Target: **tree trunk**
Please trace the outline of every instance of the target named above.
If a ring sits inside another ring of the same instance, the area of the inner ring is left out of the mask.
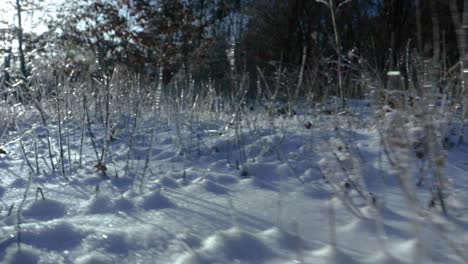
[[[7,54],[4,58],[3,73],[2,88],[1,86],[2,91],[4,94],[3,98],[6,99],[6,98],[8,87],[10,87],[10,75],[9,70],[11,63],[11,59],[12,49],[11,47],[7,49]]]
[[[26,81],[28,77],[28,73],[26,68],[26,64],[24,55],[23,46],[23,34],[21,10],[21,5],[20,0],[16,0],[16,8],[18,19],[17,38],[18,36],[18,47],[20,63],[20,70],[24,81]]]
[[[436,0],[430,0],[430,8],[432,24],[433,42],[433,72],[432,74],[434,82],[434,86],[438,82],[441,74],[440,59],[440,33],[439,16],[437,11]]]

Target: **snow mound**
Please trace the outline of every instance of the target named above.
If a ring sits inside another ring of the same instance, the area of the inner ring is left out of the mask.
[[[18,250],[18,248],[16,244],[14,244],[7,249],[5,257],[2,263],[15,264],[34,264],[39,262],[40,258],[40,251],[30,246],[24,245],[21,246],[21,250]]]
[[[262,232],[261,235],[264,241],[271,242],[269,243],[274,242],[276,247],[293,251],[297,251],[300,248],[304,246],[300,237],[296,235],[291,234],[282,229],[277,227],[274,227],[269,229]]]
[[[171,188],[175,188],[179,187],[178,183],[172,178],[174,177],[166,176],[161,176],[157,181],[157,183],[163,187]]]
[[[76,228],[71,224],[66,222],[60,222],[58,223],[50,224],[50,222],[48,226],[36,226],[33,228],[25,231],[22,235],[22,241],[27,244],[40,248],[48,250],[57,251],[61,251],[71,249],[77,247],[81,242],[85,234]]]
[[[202,239],[199,237],[191,233],[189,233],[185,232],[187,233],[178,234],[177,237],[178,240],[183,242],[185,245],[191,249],[197,248],[201,247],[202,243]]]
[[[107,232],[104,234],[94,234],[85,239],[85,243],[90,250],[98,249],[104,252],[112,254],[121,255],[127,255],[130,248],[132,248],[133,241],[131,241],[131,238],[127,232],[121,231],[115,232]]]
[[[335,248],[329,245],[326,245],[319,249],[312,252],[308,257],[308,259],[313,260],[313,263],[322,264],[329,264],[334,263],[338,264],[345,263],[360,263],[351,257],[353,256],[345,251],[344,253],[341,249]]]
[[[104,264],[113,263],[112,258],[110,258],[110,257],[98,252],[93,252],[88,254],[87,254],[78,258],[76,261],[77,264]]]
[[[263,181],[272,182],[279,180],[278,166],[278,162],[274,161],[276,162],[262,163],[250,163],[246,164],[245,168],[249,174],[250,175],[251,175],[255,178]]]
[[[225,194],[229,192],[229,190],[228,188],[209,179],[204,179],[200,182],[206,191],[207,191],[212,193],[222,195],[220,194]]]
[[[268,263],[268,260],[275,256],[275,253],[263,242],[261,238],[253,234],[243,231],[238,228],[232,228],[228,230],[219,232],[214,235],[207,238],[200,249],[194,251],[179,258],[175,263],[184,264],[229,263]]]
[[[370,263],[368,264],[375,263],[386,264],[390,264],[405,263],[393,257],[388,254],[383,253],[385,252],[380,251],[370,256],[365,262],[366,263]]]
[[[66,214],[66,206],[62,202],[51,199],[44,200],[39,200],[35,201],[29,205],[24,209],[22,214],[25,218],[29,218],[41,220],[49,220],[56,219],[62,217]]]
[[[206,178],[215,183],[223,185],[230,185],[235,184],[239,182],[238,178],[235,177],[230,175],[209,174],[208,174],[206,177]]]
[[[107,195],[102,195],[95,197],[91,198],[88,205],[87,206],[87,213],[92,214],[101,214],[112,213],[114,210],[114,204],[111,198]]]
[[[135,207],[134,202],[129,199],[125,197],[121,197],[115,198],[108,195],[101,195],[91,198],[88,202],[85,211],[89,214],[106,214],[115,213],[119,211],[126,212],[133,211]]]
[[[143,208],[147,210],[157,210],[167,208],[171,208],[176,206],[170,199],[166,197],[158,190],[157,191],[153,191],[152,193],[144,195],[140,200],[139,205]]]
[[[125,197],[122,197],[118,198],[113,201],[114,205],[114,207],[117,211],[130,212],[134,210],[135,209],[135,205],[134,202],[129,199],[128,199]]]
[[[9,188],[23,188],[27,185],[27,181],[25,179],[21,178],[17,178],[11,182],[9,186]]]

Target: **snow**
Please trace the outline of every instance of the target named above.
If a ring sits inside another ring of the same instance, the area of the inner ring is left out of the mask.
[[[23,209],[22,214],[25,218],[29,218],[34,219],[45,221],[64,217],[66,214],[66,205],[62,202],[51,199],[46,199],[44,200],[37,200],[28,204],[26,208]]]
[[[30,263],[38,263],[39,259],[40,259],[40,255],[39,251],[29,246],[24,246],[21,251],[18,251],[16,247],[9,247],[6,251],[5,255],[4,262],[9,263],[15,264]]]
[[[450,181],[450,192],[446,198],[448,216],[442,213],[440,206],[429,207],[431,184],[429,175],[422,188],[416,186],[423,162],[406,149],[399,134],[404,128],[391,130],[393,149],[405,163],[406,182],[417,201],[417,207],[410,203],[402,187],[398,172],[383,155],[379,130],[365,102],[356,106],[357,117],[345,114],[338,116],[303,112],[294,117],[270,116],[263,113],[247,112],[238,130],[230,123],[231,117],[201,113],[199,121],[192,123],[159,118],[156,123],[150,114],[142,116],[133,139],[133,149],[129,152],[132,117],[117,119],[115,140],[109,143],[105,172],[97,170],[93,147],[89,138],[84,140],[82,167],[79,166],[80,124],[69,124],[71,161],[64,160],[67,182],[60,171],[56,122],[44,127],[37,112],[25,109],[15,118],[16,127],[9,129],[3,139],[2,147],[7,153],[0,156],[0,196],[1,200],[0,257],[1,263],[177,263],[181,264],[214,263],[427,263],[466,263],[468,242],[467,145],[463,144],[448,150],[444,170]],[[57,172],[52,172],[46,141],[47,128],[51,134]],[[407,123],[411,143],[420,140],[424,132],[421,127]],[[382,129],[389,129],[402,120],[398,113],[388,112]],[[93,123],[93,131],[99,144],[104,138],[102,124]],[[39,174],[36,170],[36,154],[38,159]],[[145,170],[145,163],[149,152],[149,163]],[[308,128],[304,126],[308,121],[313,125]],[[26,151],[22,153],[20,139]],[[35,154],[34,141],[38,149]]]

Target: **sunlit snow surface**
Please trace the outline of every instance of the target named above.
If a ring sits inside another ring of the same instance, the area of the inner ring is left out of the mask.
[[[82,168],[79,167],[80,124],[69,124],[71,169],[66,159],[65,172],[70,181],[64,180],[59,161],[56,122],[50,125],[57,172],[52,174],[46,146],[45,131],[36,113],[26,111],[17,117],[17,126],[9,130],[2,139],[3,147],[7,154],[0,157],[0,191],[1,203],[0,255],[1,263],[77,263],[81,264],[112,263],[253,263],[466,263],[468,243],[468,177],[468,147],[464,144],[450,151],[445,171],[452,181],[451,194],[446,198],[449,216],[443,216],[439,207],[431,209],[425,207],[416,213],[409,209],[396,177],[381,154],[379,134],[371,120],[353,119],[351,128],[342,121],[343,128],[336,130],[334,117],[325,115],[300,114],[293,117],[268,117],[247,111],[238,136],[226,117],[215,121],[203,116],[193,124],[182,124],[181,135],[174,132],[176,124],[159,119],[155,126],[154,142],[145,178],[142,177],[149,146],[154,117],[143,118],[134,137],[132,153],[128,153],[128,119],[116,120],[116,139],[110,143],[106,159],[107,175],[96,170],[95,154],[88,137],[84,142]],[[358,153],[362,185],[376,198],[372,204],[352,190],[345,194],[324,178],[324,174],[340,177],[342,165],[354,173],[353,157],[342,142],[352,139]],[[415,185],[419,165],[416,157],[411,163],[409,179],[423,206],[429,201],[427,187],[418,189]],[[93,124],[97,142],[102,141],[102,124]],[[33,169],[32,173],[22,153],[20,139],[26,149],[26,156]],[[39,175],[36,171],[34,141],[37,145]],[[345,199],[351,200],[357,211],[351,211]],[[131,157],[126,176],[127,157]],[[28,188],[23,206],[21,200]],[[311,129],[303,126],[311,121]],[[18,233],[21,247],[18,251]],[[44,193],[44,201],[38,188]]]

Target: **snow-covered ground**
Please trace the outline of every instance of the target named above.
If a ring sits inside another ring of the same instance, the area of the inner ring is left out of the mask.
[[[325,113],[303,113],[290,117],[245,111],[241,119],[209,113],[195,117],[180,116],[172,120],[146,115],[139,119],[136,130],[132,128],[132,118],[114,118],[113,139],[106,150],[105,173],[98,168],[89,132],[85,129],[81,164],[80,157],[81,123],[62,123],[65,179],[61,170],[57,123],[49,123],[56,173],[52,172],[47,146],[47,130],[36,111],[21,110],[3,136],[2,143],[0,188],[1,205],[0,252],[1,263],[77,263],[81,264],[114,263],[253,263],[467,263],[468,233],[468,147],[464,144],[450,150],[443,171],[450,181],[449,193],[445,197],[447,215],[443,215],[440,204],[430,207],[432,176],[427,176],[420,188],[416,184],[424,173],[424,162],[413,153],[403,153],[399,160],[407,176],[391,167],[385,156],[375,122],[363,106],[352,115],[332,116]],[[98,151],[104,145],[103,125],[96,122],[92,126]],[[402,186],[407,186],[414,196],[404,192]]]

